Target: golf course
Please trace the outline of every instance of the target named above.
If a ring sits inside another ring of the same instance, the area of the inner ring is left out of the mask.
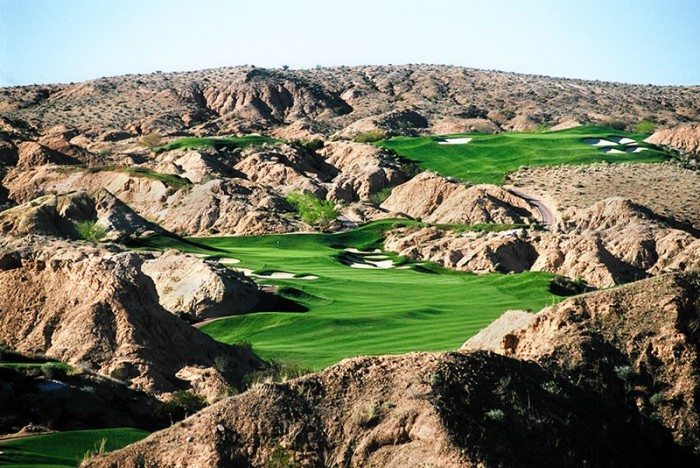
[[[143,430],[128,428],[114,428],[112,429],[88,430],[68,431],[9,440],[0,442],[0,465],[9,467],[14,466],[57,467],[73,467],[78,465],[86,456],[115,450],[142,439],[150,433]]]
[[[376,143],[381,147],[395,151],[399,155],[417,164],[420,168],[473,183],[503,184],[506,174],[525,166],[540,166],[589,164],[600,162],[616,163],[633,162],[661,162],[667,160],[669,156],[657,147],[643,142],[647,135],[640,135],[597,126],[583,126],[560,131],[537,133],[524,133],[510,132],[492,135],[488,134],[458,134],[438,136],[408,137],[396,137]]]
[[[255,352],[265,359],[290,362],[311,369],[321,369],[348,357],[423,351],[453,350],[508,309],[530,309],[535,311],[562,299],[549,292],[549,281],[554,275],[538,272],[478,275],[448,270],[432,264],[412,263],[393,254],[381,252],[385,231],[396,225],[395,221],[380,221],[349,231],[333,234],[305,234],[179,239],[157,235],[140,241],[134,247],[150,249],[173,248],[218,259],[225,263],[228,257],[241,261],[230,266],[242,270],[246,269],[259,283],[276,286],[279,301],[268,310],[220,319],[204,325],[201,330],[223,343],[250,344]],[[488,227],[498,231],[499,225]]]

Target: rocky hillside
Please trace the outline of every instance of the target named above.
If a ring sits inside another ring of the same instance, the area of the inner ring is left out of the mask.
[[[391,194],[380,207],[388,211],[406,215],[429,223],[452,224],[476,224],[485,223],[508,224],[520,224],[529,223],[535,216],[529,204],[523,199],[497,186],[491,185],[478,185],[469,187],[434,174],[425,172],[393,190]]]
[[[56,125],[71,125],[92,141],[108,141],[155,131],[165,134],[184,132],[199,134],[246,133],[251,130],[307,122],[305,132],[350,134],[377,128],[399,132],[409,129],[431,129],[444,133],[468,130],[529,129],[541,124],[552,126],[573,122],[599,122],[614,119],[634,124],[644,119],[651,119],[665,126],[700,120],[697,87],[667,87],[552,78],[455,67],[423,65],[396,66],[340,67],[309,70],[279,70],[244,67],[223,68],[186,73],[172,73],[104,78],[84,83],[8,88],[0,89],[0,114],[6,130],[36,134]]]
[[[225,278],[205,289],[202,283],[214,275],[198,276],[195,283],[187,277],[181,280],[187,289],[159,296],[156,284],[172,285],[175,280],[170,274],[174,258],[165,256],[150,261],[143,255],[112,246],[98,247],[36,237],[25,237],[20,239],[4,238],[0,249],[0,289],[5,292],[0,296],[0,341],[19,352],[33,354],[41,353],[72,365],[79,365],[130,383],[137,388],[159,393],[190,389],[205,395],[225,391],[228,385],[239,386],[245,373],[262,366],[262,362],[246,348],[224,345],[203,334],[164,308],[177,304],[177,293],[194,303],[188,305],[206,317],[209,309],[219,314],[221,306],[242,297],[238,311],[249,309],[255,301],[249,294],[257,294],[257,288],[248,281]],[[219,291],[225,283],[238,289],[238,293]]]
[[[692,466],[700,461],[698,396],[700,278],[695,275],[668,275],[621,288],[575,298],[522,320],[501,320],[466,344],[461,353],[368,357],[348,360],[319,373],[282,384],[264,384],[242,395],[221,402],[172,427],[117,452],[92,459],[82,466],[183,465],[213,466],[236,465],[371,466],[660,466]]]
[[[644,207],[621,198],[609,198],[585,209],[571,209],[563,213],[559,224],[552,231],[516,230],[491,234],[459,233],[434,227],[420,229],[413,227],[398,229],[387,239],[386,248],[413,259],[428,259],[450,268],[479,273],[495,272],[547,271],[574,278],[580,277],[596,287],[606,287],[634,281],[663,272],[682,270],[694,271],[700,268],[700,232],[655,214]]]

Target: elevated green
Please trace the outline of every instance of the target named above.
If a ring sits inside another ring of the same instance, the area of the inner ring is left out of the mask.
[[[536,272],[507,275],[498,274],[476,275],[447,270],[432,264],[416,264],[386,252],[398,267],[407,265],[408,269],[355,269],[341,262],[353,256],[344,250],[349,247],[365,250],[382,247],[386,230],[396,225],[392,220],[368,224],[355,230],[334,234],[303,234],[189,239],[187,243],[161,236],[150,238],[140,243],[141,248],[174,248],[215,257],[233,257],[242,261],[234,266],[252,269],[257,272],[284,271],[300,276],[313,275],[319,279],[264,279],[265,283],[280,286],[279,295],[286,299],[271,310],[217,320],[200,328],[216,339],[228,343],[249,342],[256,353],[267,359],[291,360],[305,367],[321,369],[344,358],[355,356],[456,349],[469,337],[511,308],[537,310],[560,300],[547,290],[552,274]],[[503,229],[499,226],[479,226],[474,229]],[[400,225],[421,225],[414,222],[401,222]]]
[[[153,151],[158,152],[180,149],[189,149],[212,148],[221,149],[226,148],[230,149],[237,148],[246,148],[250,146],[256,146],[264,144],[278,144],[283,141],[267,137],[254,135],[246,135],[248,136],[222,138],[212,137],[190,137],[182,138],[158,147],[154,148]]]
[[[0,443],[0,466],[11,466],[72,467],[77,466],[88,452],[95,453],[101,451],[108,452],[118,449],[142,439],[149,435],[149,432],[131,428],[114,428],[110,429],[69,431],[5,441]]]
[[[667,160],[670,155],[656,147],[642,141],[648,135],[628,133],[604,127],[585,126],[561,131],[538,133],[505,133],[493,135],[481,134],[464,134],[418,137],[396,137],[377,143],[378,146],[393,150],[401,156],[417,164],[423,169],[433,171],[445,176],[454,177],[469,182],[499,184],[503,183],[506,174],[523,166],[574,165],[601,162],[615,163],[630,162],[661,162]],[[639,147],[648,149],[638,153],[624,153],[625,145],[604,147],[623,151],[623,153],[604,153],[603,148],[586,144],[583,140],[589,138],[606,139],[612,137],[625,137],[634,139]],[[443,139],[469,137],[473,140],[465,144],[439,144]]]

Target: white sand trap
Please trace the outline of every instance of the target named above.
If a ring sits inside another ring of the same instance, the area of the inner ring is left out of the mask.
[[[453,138],[442,140],[443,141],[438,141],[438,144],[443,145],[465,144],[469,143],[472,139],[473,138],[468,138],[464,137],[466,138]]]
[[[619,144],[617,143],[612,141],[600,139],[591,138],[583,139],[583,143],[593,146],[616,146]]]
[[[240,260],[235,258],[220,258],[219,261],[220,264],[227,265],[240,263]]]
[[[625,137],[610,137],[609,139],[621,145],[627,145],[636,143],[637,142],[633,139]]]
[[[368,260],[384,260],[390,258],[386,255],[368,255],[364,257],[364,258]]]
[[[630,153],[640,153],[640,152],[648,150],[648,148],[638,147],[629,147],[625,149],[625,152]]]
[[[352,263],[348,265],[352,268],[363,269],[376,269],[377,267],[371,264],[359,263]]]
[[[364,255],[371,254],[376,254],[381,252],[381,250],[377,249],[375,249],[371,251],[363,251],[353,248],[346,248],[345,251],[352,253]]]
[[[306,280],[313,280],[318,279],[318,276],[312,275],[306,275],[304,276],[295,278],[295,279]]]
[[[385,269],[392,268],[394,264],[393,260],[385,260],[381,261],[367,261],[367,263],[371,264],[376,266],[376,268]]]
[[[402,266],[396,267],[397,270],[407,270],[411,268],[411,266],[409,265],[404,265]]]
[[[232,269],[236,271],[242,273],[246,276],[253,276],[253,272],[251,269],[243,268],[234,268]]]
[[[613,148],[607,148],[603,150],[603,152],[612,154],[619,153],[624,153],[624,151]]]
[[[261,275],[255,275],[261,278],[287,279],[292,279],[296,277],[293,273],[283,272],[270,272],[272,273]]]

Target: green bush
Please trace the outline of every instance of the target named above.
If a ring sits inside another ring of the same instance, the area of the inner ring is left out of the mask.
[[[380,205],[390,196],[393,189],[391,186],[380,191],[370,195],[369,200],[376,205]]]
[[[310,193],[296,192],[291,192],[286,196],[286,200],[291,204],[304,222],[316,226],[322,231],[327,230],[330,225],[337,217],[339,213],[335,207],[334,203],[330,200],[322,200]]]
[[[351,139],[354,141],[360,143],[371,143],[386,139],[387,137],[386,132],[381,129],[376,129],[357,134]]]
[[[106,229],[102,226],[97,224],[97,221],[86,221],[80,222],[75,225],[77,233],[81,239],[92,242],[99,242],[103,239],[106,234]]]
[[[643,134],[650,135],[656,130],[656,126],[651,122],[647,120],[644,120],[635,126],[635,132],[639,134]]]

